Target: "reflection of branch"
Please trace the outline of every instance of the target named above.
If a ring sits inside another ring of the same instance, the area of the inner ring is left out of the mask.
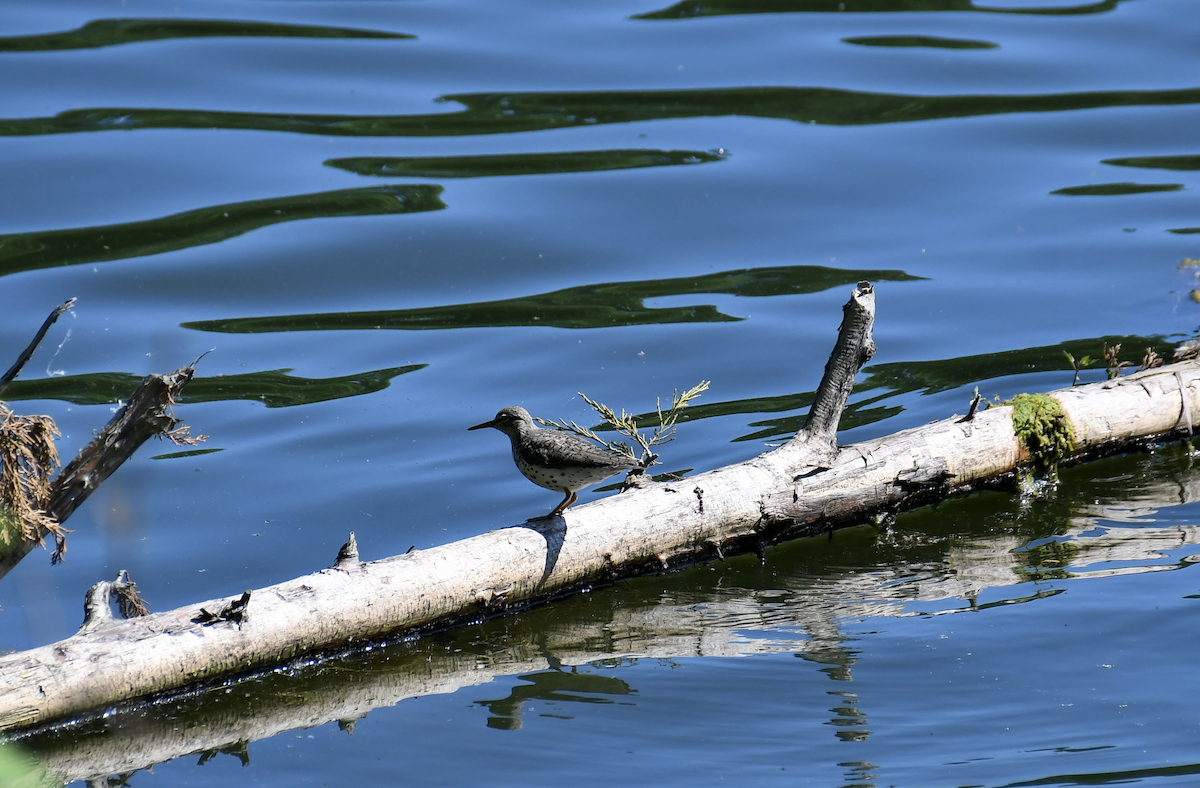
[[[819,652],[816,662],[827,665],[842,636],[832,621],[830,604],[764,606],[753,592],[732,599],[726,589],[704,597],[710,603],[698,608],[694,600],[672,604],[626,602],[612,608],[610,615],[584,621],[564,621],[547,607],[529,614],[545,617],[537,623],[538,638],[513,638],[494,628],[483,635],[473,629],[470,649],[446,648],[443,638],[454,638],[453,633],[402,643],[343,660],[336,671],[299,669],[295,672],[271,672],[243,682],[234,693],[226,692],[227,686],[151,704],[136,705],[55,734],[18,737],[63,783],[148,768],[171,759],[208,752],[220,752],[241,742],[254,742],[286,731],[360,719],[375,709],[388,707],[410,698],[454,693],[513,675],[544,675],[556,667],[571,667],[614,658],[676,659],[699,656],[735,656],[759,653]],[[797,626],[834,638],[833,642],[797,633],[794,637],[770,640],[744,636],[752,621],[761,626]],[[630,691],[629,676],[603,678],[592,674],[593,686],[575,686],[576,691],[624,694]],[[572,683],[556,672],[551,678],[529,679],[536,685]],[[489,694],[479,692],[474,702],[486,706]],[[126,713],[139,721],[134,725],[120,724]],[[804,596],[823,591],[804,587]],[[576,681],[587,683],[587,674],[582,672]],[[478,724],[487,724],[482,711]],[[810,582],[806,574],[798,582]]]

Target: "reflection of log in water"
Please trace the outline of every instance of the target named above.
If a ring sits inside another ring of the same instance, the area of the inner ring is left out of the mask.
[[[470,699],[479,707],[479,725],[518,728],[527,700],[549,697],[569,702],[584,692],[601,701],[636,702],[637,687],[619,666],[632,660],[795,653],[839,683],[830,688],[830,725],[841,740],[869,736],[870,697],[858,697],[847,682],[860,656],[842,632],[843,620],[961,611],[1042,598],[1046,592],[1003,589],[1046,576],[1053,566],[1059,577],[1097,577],[1099,562],[1122,561],[1121,573],[1189,567],[1189,558],[1169,558],[1165,551],[1200,544],[1200,526],[1156,524],[1156,512],[1200,500],[1200,470],[1164,452],[1114,458],[1066,472],[1056,498],[1024,503],[1019,496],[988,493],[901,516],[894,529],[881,533],[866,528],[840,533],[831,547],[824,537],[781,545],[768,553],[769,573],[752,556],[728,560],[717,574],[702,568],[634,581],[509,618],[400,643],[318,665],[279,671],[152,705],[136,706],[77,726],[21,738],[56,778],[65,782],[128,773],[185,755],[246,754],[248,743],[286,731],[337,722],[345,729],[370,711],[416,697],[452,693],[518,674],[525,680],[506,693],[477,690]],[[1112,478],[1127,480],[1126,498],[1115,498]],[[574,673],[569,667],[591,664],[597,669]],[[1059,545],[1050,553],[1037,546]]]

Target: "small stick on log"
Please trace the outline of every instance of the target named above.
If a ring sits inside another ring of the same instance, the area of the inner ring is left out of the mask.
[[[117,597],[123,618],[129,618],[147,615],[149,610],[137,592],[136,584],[130,579],[127,570],[120,570],[115,581],[103,581],[91,586],[85,597],[85,617],[79,631],[84,632],[96,631],[116,621],[111,610],[110,603],[113,596]]]
[[[354,571],[359,567],[360,561],[358,549],[354,532],[350,532],[348,540],[340,549],[335,563],[334,568],[346,571]],[[415,548],[410,548],[410,552]]]

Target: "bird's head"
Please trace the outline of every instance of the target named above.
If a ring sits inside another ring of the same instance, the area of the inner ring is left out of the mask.
[[[468,428],[469,431],[484,428],[494,428],[513,438],[518,437],[528,430],[534,427],[532,418],[524,408],[517,406],[510,406],[500,410],[492,420]]]

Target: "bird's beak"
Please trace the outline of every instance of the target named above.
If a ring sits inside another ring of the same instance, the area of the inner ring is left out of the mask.
[[[483,428],[495,427],[495,421],[494,420],[485,422],[468,428],[468,431],[471,431]]]

